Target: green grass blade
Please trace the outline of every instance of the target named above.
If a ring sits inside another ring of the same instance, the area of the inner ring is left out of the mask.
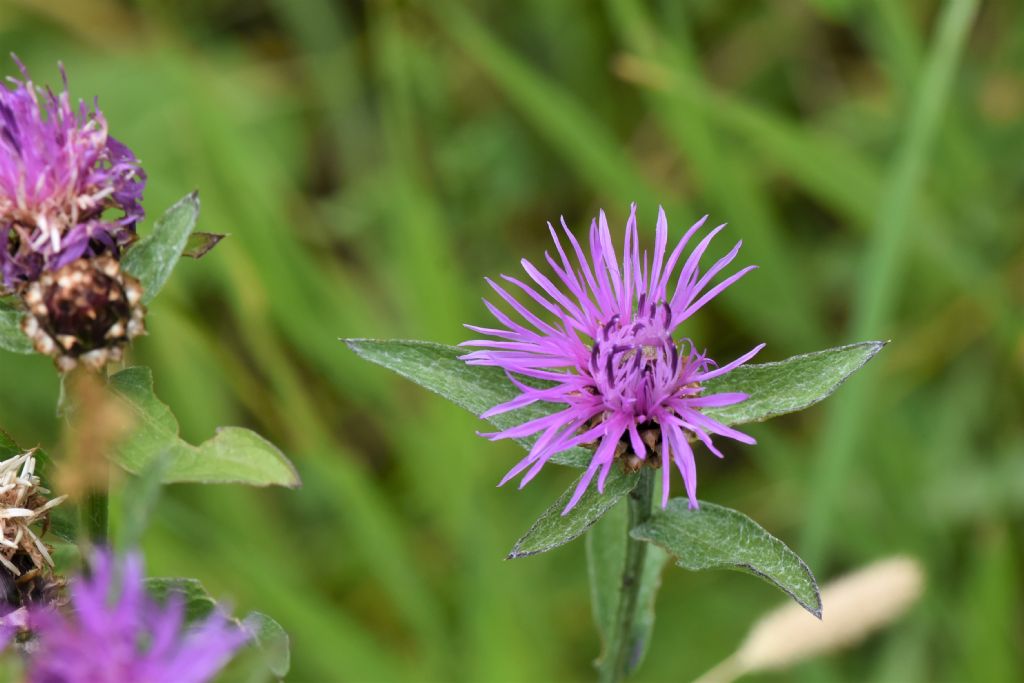
[[[869,330],[876,335],[886,333],[891,325],[890,317],[896,302],[911,211],[925,176],[928,161],[963,48],[977,10],[977,0],[949,0],[939,20],[935,41],[928,57],[906,126],[905,135],[894,157],[874,230],[862,268],[850,328],[855,336]],[[801,546],[812,564],[823,559],[829,545],[829,535],[838,514],[834,504],[861,439],[860,431],[864,426],[874,382],[879,376],[870,369],[832,406],[822,435],[823,455],[814,470],[807,509],[807,521]]]

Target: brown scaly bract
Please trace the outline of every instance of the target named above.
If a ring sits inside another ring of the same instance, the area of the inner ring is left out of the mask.
[[[121,360],[124,349],[133,338],[145,333],[144,319],[145,309],[142,303],[143,288],[137,279],[121,271],[119,262],[107,255],[91,259],[80,259],[52,272],[43,273],[40,278],[26,287],[23,296],[30,313],[22,321],[22,328],[39,353],[53,357],[60,371],[68,372],[80,364],[98,371],[108,363]]]

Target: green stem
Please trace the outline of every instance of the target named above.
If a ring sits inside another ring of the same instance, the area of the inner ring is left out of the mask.
[[[626,549],[615,622],[608,645],[608,650],[600,669],[600,682],[605,683],[616,683],[625,679],[633,668],[636,647],[635,636],[635,625],[638,606],[638,600],[647,553],[647,543],[631,538],[629,531],[647,520],[651,516],[653,486],[655,469],[644,467],[641,471],[639,482],[629,496],[629,517],[626,529]]]
[[[106,491],[102,492],[93,492],[87,495],[82,508],[83,525],[87,532],[90,542],[96,545],[106,545],[108,537],[108,523],[109,497]]]
[[[85,493],[79,510],[79,537],[84,532],[87,539],[92,545],[104,545],[108,544],[109,528],[109,500],[110,478],[109,472],[105,477],[101,487]],[[80,367],[61,377],[61,390],[58,414],[65,418],[69,438],[80,438],[76,432],[83,417],[81,413],[83,394],[81,387],[76,388],[76,383],[92,381],[93,377],[90,370]],[[108,371],[105,365],[98,373],[99,381],[105,385],[107,381]]]

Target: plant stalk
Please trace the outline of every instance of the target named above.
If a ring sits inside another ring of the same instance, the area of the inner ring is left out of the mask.
[[[619,592],[619,598],[614,629],[610,635],[608,650],[600,669],[600,683],[617,683],[626,679],[636,664],[635,659],[638,654],[635,633],[635,625],[644,566],[647,556],[648,544],[629,536],[630,530],[643,523],[651,516],[653,486],[655,470],[649,467],[642,467],[638,484],[628,497],[628,523],[626,527],[626,552]]]
[[[82,513],[84,517],[83,523],[91,543],[98,546],[106,545],[108,538],[109,494],[105,491],[101,492],[97,491],[88,494],[83,504]]]
[[[95,424],[95,410],[91,410],[89,404],[96,400],[95,391],[106,391],[108,373],[105,365],[98,373],[94,374],[87,369],[79,368],[62,377],[61,402],[58,409],[66,420],[67,438],[77,442],[72,450],[77,453],[76,458],[85,462],[92,458],[103,458],[102,463],[106,463],[106,454],[98,452],[94,453],[83,451],[79,443],[89,444],[98,439],[102,442],[104,436],[102,426]],[[94,484],[90,482],[90,490],[86,491],[81,501],[80,516],[80,535],[83,530],[89,543],[95,546],[107,546],[109,534],[109,506],[110,472],[104,469],[105,475]]]

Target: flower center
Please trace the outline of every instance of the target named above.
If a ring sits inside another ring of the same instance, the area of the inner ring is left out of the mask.
[[[667,303],[644,308],[642,301],[635,315],[625,322],[616,314],[600,329],[592,347],[589,370],[608,410],[631,413],[639,424],[651,420],[653,414],[666,400],[679,392],[684,369],[689,361],[689,354],[684,355],[684,343],[677,343],[671,336],[671,311]],[[694,386],[694,393],[700,389]]]

